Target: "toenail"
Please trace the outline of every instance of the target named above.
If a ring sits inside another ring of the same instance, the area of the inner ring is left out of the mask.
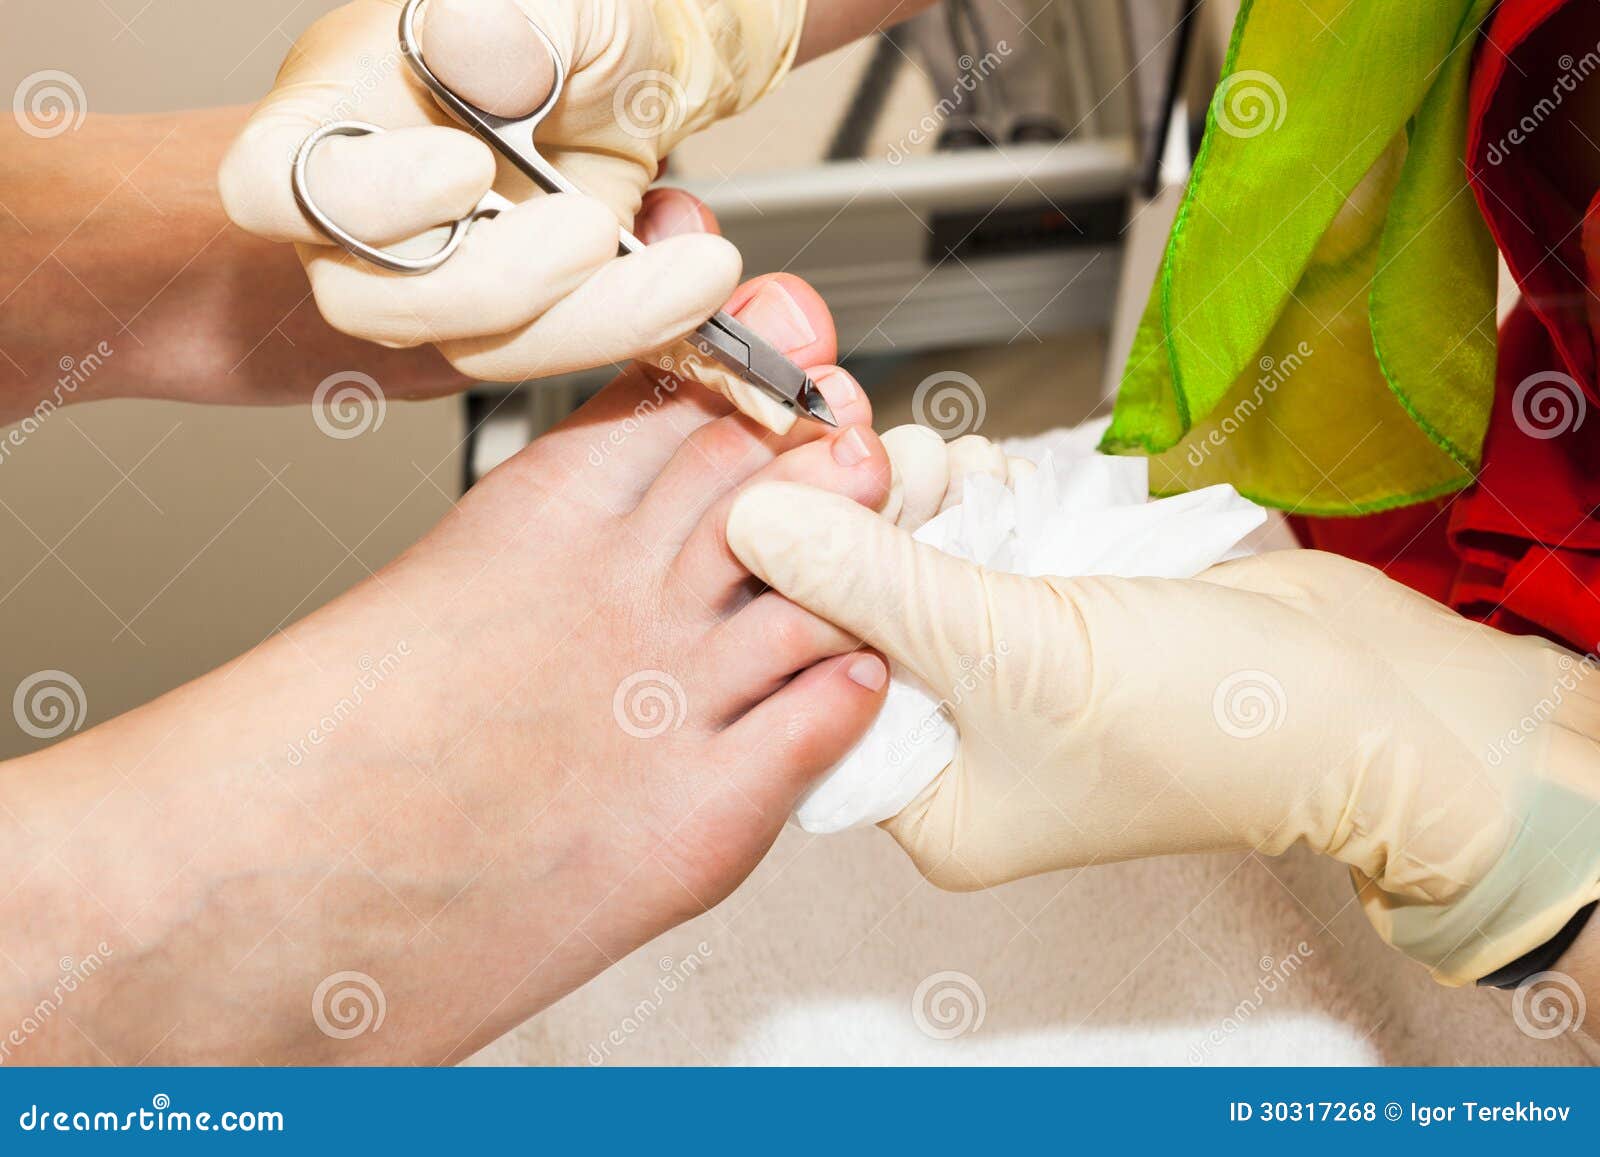
[[[861,655],[852,660],[847,670],[847,675],[851,680],[869,691],[875,692],[881,689],[888,679],[887,668],[881,659],[874,655]]]
[[[663,194],[653,201],[640,221],[636,223],[641,240],[650,243],[674,236],[705,232],[705,226],[697,203],[685,195],[673,194]]]
[[[793,353],[812,344],[817,336],[804,312],[779,280],[766,282],[755,297],[738,312],[738,319],[755,330],[784,353]]]
[[[871,453],[858,428],[851,427],[845,430],[834,439],[832,453],[835,460],[841,466],[852,467],[864,461]]]
[[[810,375],[837,417],[853,410],[864,397],[864,393],[851,375],[842,369],[834,368],[820,373],[814,372]]]

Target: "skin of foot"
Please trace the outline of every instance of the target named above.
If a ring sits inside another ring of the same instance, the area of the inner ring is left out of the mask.
[[[0,903],[0,1022],[20,1023],[57,981],[63,957],[100,963],[22,1043],[3,1042],[6,1063],[456,1062],[660,933],[722,900],[759,861],[804,789],[849,750],[875,717],[888,676],[882,660],[843,632],[759,585],[729,551],[724,528],[736,492],[757,481],[801,481],[876,508],[888,495],[889,465],[861,388],[836,367],[833,329],[819,298],[800,282],[782,275],[743,286],[729,307],[811,371],[841,424],[836,432],[807,421],[781,437],[762,430],[704,389],[638,366],[473,489],[435,530],[372,578],[232,663],[139,709],[9,765],[0,780],[0,870],[12,886]],[[349,1031],[356,1006],[338,1000],[364,993],[368,1017]]]

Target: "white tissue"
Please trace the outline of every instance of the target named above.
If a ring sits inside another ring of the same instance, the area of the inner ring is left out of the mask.
[[[1266,521],[1266,511],[1223,484],[1151,502],[1146,459],[1100,455],[1093,448],[1103,424],[1007,445],[1007,452],[1038,461],[1038,472],[1018,480],[1015,494],[986,474],[966,478],[962,503],[929,520],[914,536],[917,540],[995,570],[1027,575],[1156,577],[1187,578],[1237,554],[1242,541]],[[895,665],[884,706],[871,731],[801,801],[792,818],[807,831],[824,834],[879,822],[901,811],[947,766],[957,751],[958,732],[935,694],[908,672]]]

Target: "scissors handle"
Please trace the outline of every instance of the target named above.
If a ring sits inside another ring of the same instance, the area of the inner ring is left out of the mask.
[[[581,190],[541,156],[534,140],[535,131],[560,99],[566,79],[566,61],[546,31],[530,16],[529,23],[545,47],[552,65],[552,83],[542,102],[530,114],[515,118],[501,117],[470,104],[448,87],[425,62],[416,23],[424,0],[408,0],[400,14],[398,39],[401,53],[416,76],[448,110],[547,193],[583,194]],[[687,339],[698,353],[724,366],[792,410],[832,425],[834,419],[824,398],[804,372],[752,330],[721,311],[691,333]],[[637,253],[646,247],[630,230],[619,230],[619,254]],[[445,247],[452,252],[465,233],[465,224],[458,222]],[[498,209],[481,204],[471,218],[490,215]],[[439,264],[451,254],[443,251],[426,260]],[[359,250],[370,257],[369,246]]]
[[[541,156],[534,140],[535,131],[559,101],[566,80],[566,65],[562,55],[543,28],[529,17],[529,25],[541,40],[552,65],[552,83],[542,103],[529,114],[509,119],[486,111],[462,99],[439,78],[426,63],[417,29],[417,17],[425,0],[408,0],[401,13],[399,24],[399,48],[408,65],[438,101],[546,193],[584,193]],[[633,253],[645,248],[641,241],[624,228],[620,236],[619,253]]]

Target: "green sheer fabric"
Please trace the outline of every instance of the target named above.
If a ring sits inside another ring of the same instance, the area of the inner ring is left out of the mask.
[[[1168,493],[1226,481],[1259,502],[1309,514],[1357,514],[1417,502],[1463,488],[1475,474],[1492,403],[1496,344],[1496,250],[1467,182],[1463,159],[1472,50],[1494,0],[1244,0],[1198,156],[1127,365],[1103,450],[1152,455],[1151,488]]]

